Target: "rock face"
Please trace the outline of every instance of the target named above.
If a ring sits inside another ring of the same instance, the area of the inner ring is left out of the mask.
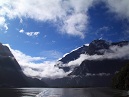
[[[9,49],[7,46],[3,46],[0,42],[0,87],[42,87],[47,85],[45,83],[40,81],[41,80],[31,78],[26,76],[22,71],[22,70],[20,66]]]
[[[70,87],[87,87],[106,86],[111,86],[112,77],[113,77],[115,73],[119,71],[125,64],[129,62],[129,58],[125,58],[126,57],[122,58],[111,58],[97,59],[86,59],[81,62],[81,64],[73,69],[72,68],[72,72],[68,74],[68,76],[64,78],[52,79],[44,79],[45,82],[51,86],[56,87],[56,86],[61,87],[59,86]],[[129,42],[127,41],[116,42],[114,43],[108,42],[104,40],[94,40],[87,46],[84,45],[78,49],[75,50],[66,55],[61,59],[59,60],[63,65],[57,64],[55,65],[62,69],[66,72],[70,70],[71,68],[70,66],[66,66],[64,65],[79,58],[81,54],[85,54],[90,57],[95,56],[101,56],[103,57],[105,53],[110,53],[109,55],[117,54],[115,53],[117,52],[113,53],[115,52],[111,49],[111,47],[115,47],[116,52],[118,49],[129,45]],[[120,54],[119,56],[121,56]],[[107,56],[109,57],[111,56]]]

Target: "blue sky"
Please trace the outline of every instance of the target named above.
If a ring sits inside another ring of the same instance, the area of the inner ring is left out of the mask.
[[[0,41],[4,44],[8,44],[11,48],[11,49],[19,51],[23,55],[31,57],[32,59],[39,58],[38,62],[39,60],[40,62],[43,57],[43,62],[56,60],[72,50],[85,44],[89,43],[95,39],[103,39],[114,42],[124,40],[129,40],[129,1],[127,0],[48,0],[12,0],[14,1],[8,0],[3,0],[5,1],[0,1]]]

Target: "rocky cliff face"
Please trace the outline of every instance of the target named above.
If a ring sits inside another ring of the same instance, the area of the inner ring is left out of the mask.
[[[0,87],[42,87],[47,85],[45,83],[40,81],[41,80],[31,78],[26,76],[22,71],[21,67],[20,66],[9,49],[8,47],[3,45],[0,42]]]

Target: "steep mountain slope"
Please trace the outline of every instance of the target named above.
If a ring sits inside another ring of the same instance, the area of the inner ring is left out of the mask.
[[[44,79],[45,82],[51,86],[56,87],[56,86],[61,87],[59,86],[70,87],[85,87],[106,86],[110,86],[111,84],[111,80],[114,74],[118,72],[121,68],[125,64],[129,62],[129,42],[127,41],[122,41],[113,43],[105,41],[106,40],[94,40],[88,45],[90,46],[85,46],[85,45],[73,51],[66,55],[61,59],[60,59],[58,64],[54,65],[57,66],[61,69],[62,69],[66,72],[70,72],[67,77],[55,79]]]
[[[129,43],[128,41],[123,41],[115,43],[110,43],[104,40],[95,40],[91,42],[86,53],[91,56],[95,55],[95,57],[91,59],[86,59],[81,63],[79,67],[74,68],[74,69],[70,75],[84,75],[88,73],[95,73],[93,74],[100,73],[108,73],[113,74],[117,71],[119,71],[121,67],[129,61],[129,57],[128,59],[129,54],[128,53],[123,56],[121,55],[125,52],[126,53],[124,50],[125,48],[123,47],[126,47],[127,50],[125,51],[129,50],[129,49],[127,49],[129,46],[128,47]],[[123,52],[122,51],[123,48]]]
[[[64,57],[59,60],[59,64],[54,65],[57,66],[61,69],[62,69],[66,72],[68,72],[70,69],[70,67],[66,66],[64,67],[60,66],[60,61],[62,65],[63,64],[66,64],[71,61],[75,60],[79,58],[81,54],[85,54],[88,48],[88,46],[84,45],[83,46],[76,49],[65,55],[64,56]]]
[[[11,52],[7,46],[3,46],[0,42],[0,87],[39,87],[48,86],[45,83],[40,81],[40,80],[28,77],[23,73],[21,68]]]
[[[66,71],[68,70],[65,70],[67,66],[67,68],[69,68],[71,67],[66,65],[69,63],[69,62],[77,60],[81,55],[85,55],[84,56],[83,60],[84,59],[81,63],[86,60],[95,60],[95,57],[97,60],[101,60],[99,59],[96,58],[100,57],[105,57],[105,59],[109,59],[107,55],[106,57],[105,54],[109,55],[114,54],[118,53],[117,52],[117,47],[119,51],[120,48],[121,50],[121,47],[127,46],[129,43],[128,41],[115,42],[115,43],[108,42],[104,40],[96,40],[92,41],[89,45],[90,46],[86,46],[84,45],[78,49],[75,50],[71,52],[66,55],[61,59],[60,59],[58,64],[55,65],[58,66],[60,68],[65,69],[63,70]],[[114,58],[110,58],[112,61],[112,59],[116,59],[115,57]],[[103,58],[100,59],[103,60]],[[123,57],[122,61],[124,59]]]
[[[60,61],[64,64],[76,59],[79,58],[80,54],[85,54],[88,48],[88,46],[84,45],[82,47],[78,48],[77,49],[72,51],[64,56],[64,57],[59,60]]]
[[[120,60],[116,59],[106,59],[102,60],[86,60],[82,62],[80,66],[75,68],[69,75],[78,75],[82,76],[80,75],[95,74],[109,74],[113,75],[114,74],[118,71],[119,71],[122,66],[128,62],[129,62],[129,61],[127,58],[126,60],[118,59]]]

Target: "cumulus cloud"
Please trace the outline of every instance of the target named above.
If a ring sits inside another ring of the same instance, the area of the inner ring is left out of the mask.
[[[120,18],[129,20],[129,0],[105,0],[105,1],[110,11],[117,14],[117,16],[121,17]],[[104,1],[104,0],[103,0],[103,1]]]
[[[77,36],[78,35],[82,37],[80,38],[84,38],[84,33],[83,33],[86,28],[85,24],[86,25],[87,25],[88,21],[87,22],[88,18],[85,14],[80,14],[82,13],[78,14],[73,14],[73,15],[68,17],[64,22],[62,30],[62,32],[67,32],[68,34]]]
[[[4,24],[6,21],[7,23],[6,18],[11,19],[19,18],[20,19],[20,23],[24,23],[23,22],[22,18],[30,18],[36,21],[38,21],[47,22],[47,21],[51,22],[57,26],[59,28],[60,32],[68,34],[74,36],[79,36],[82,38],[86,37],[85,36],[85,33],[87,29],[87,26],[89,22],[89,17],[88,12],[89,8],[90,8],[96,4],[96,2],[98,3],[101,1],[107,2],[106,3],[107,7],[109,8],[110,12],[116,13],[121,19],[125,18],[129,20],[129,5],[128,7],[129,2],[128,0],[97,0],[99,1],[93,0],[32,0],[12,0],[14,1],[9,0],[5,0],[0,2],[0,25],[4,25]]]
[[[0,3],[0,18],[2,18],[1,24],[6,21],[5,17],[9,17],[7,18],[12,19],[19,18],[21,24],[23,22],[22,18],[30,18],[35,20],[38,21],[46,22],[47,21],[54,22],[59,28],[62,33],[66,33],[70,35],[77,36],[81,36],[79,37],[84,38],[85,34],[84,32],[85,32],[88,22],[88,9],[93,5],[93,1],[95,0],[32,0],[15,0],[11,1],[9,0],[5,0],[1,2]]]
[[[67,72],[62,71],[64,70],[57,68],[59,67],[55,67],[56,61],[45,61],[46,58],[44,57],[34,57],[27,55],[22,52],[21,51],[12,49],[9,44],[4,44],[4,45],[8,46],[16,59],[20,65],[23,70],[24,73],[29,76],[39,78],[47,77],[48,78],[60,78],[65,76],[69,73]]]

